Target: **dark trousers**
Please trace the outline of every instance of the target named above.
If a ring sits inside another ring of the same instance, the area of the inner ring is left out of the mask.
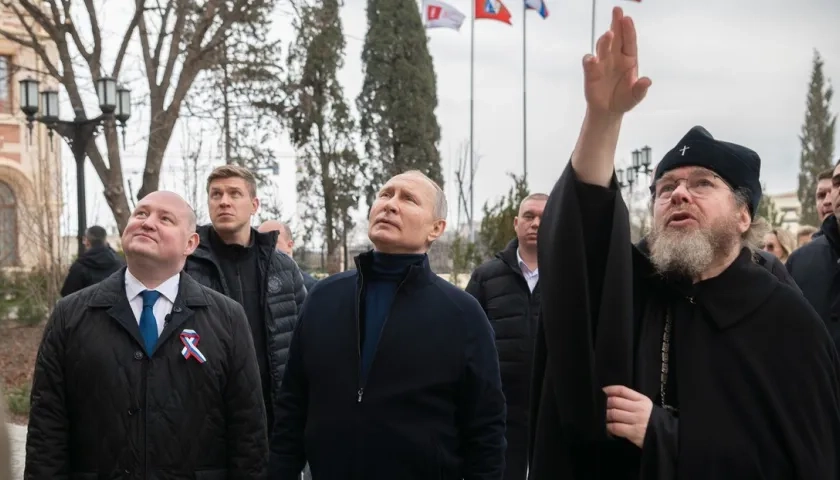
[[[529,439],[527,426],[514,425],[507,425],[506,437],[507,445],[505,457],[506,463],[504,480],[526,480],[527,476],[528,458],[528,445]]]

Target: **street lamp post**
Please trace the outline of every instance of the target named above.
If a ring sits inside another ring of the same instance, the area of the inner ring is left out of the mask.
[[[646,146],[633,151],[631,165],[623,169],[616,170],[616,174],[620,188],[628,188],[632,193],[633,184],[637,182],[639,174],[650,176],[653,172],[650,167],[652,159],[652,152],[651,147]]]
[[[130,99],[130,90],[123,86],[117,86],[116,80],[110,77],[101,77],[96,82],[96,88],[101,114],[94,119],[87,119],[82,108],[75,109],[75,119],[69,120],[59,120],[59,92],[55,89],[45,89],[39,93],[39,81],[31,78],[20,80],[20,109],[26,116],[31,141],[32,130],[34,122],[46,124],[51,140],[55,131],[67,142],[74,156],[76,167],[78,219],[78,255],[84,252],[83,240],[86,228],[86,214],[84,165],[87,148],[97,135],[100,127],[113,120],[120,122],[124,144],[126,122],[131,116]],[[43,106],[42,115],[37,115]]]

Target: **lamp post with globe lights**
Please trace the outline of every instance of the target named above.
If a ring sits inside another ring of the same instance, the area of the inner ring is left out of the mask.
[[[117,86],[116,80],[110,77],[102,77],[96,80],[96,88],[101,114],[95,118],[87,119],[82,109],[74,109],[75,116],[73,120],[59,120],[59,91],[51,87],[39,92],[40,81],[30,78],[20,80],[20,109],[26,116],[31,141],[31,135],[34,122],[46,124],[50,140],[56,132],[67,142],[74,156],[76,167],[78,226],[77,238],[79,256],[84,250],[84,236],[86,228],[85,182],[84,167],[87,148],[99,133],[101,127],[112,121],[119,122],[122,132],[124,144],[126,122],[131,116],[130,100],[130,90],[123,86]]]
[[[633,151],[631,165],[623,169],[616,170],[616,174],[620,188],[627,188],[632,192],[634,183],[638,181],[639,174],[650,176],[653,172],[650,167],[652,159],[652,152],[651,147],[647,146]]]

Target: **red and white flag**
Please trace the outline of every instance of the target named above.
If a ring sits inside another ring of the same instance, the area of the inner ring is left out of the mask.
[[[510,12],[502,2],[501,0],[475,0],[475,19],[486,19],[498,21],[512,25]]]
[[[422,5],[426,28],[450,28],[459,31],[466,16],[453,6],[440,0],[424,0]]]

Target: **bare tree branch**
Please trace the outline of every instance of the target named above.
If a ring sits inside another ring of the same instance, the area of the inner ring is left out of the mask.
[[[68,29],[75,44],[77,49],[82,57],[89,63],[91,54],[87,50],[76,28],[68,28]],[[64,13],[65,24],[72,25],[71,14],[71,5],[69,0],[63,0],[62,4]]]
[[[112,77],[118,78],[121,70],[124,58],[134,30],[137,26],[139,20],[142,16],[145,8],[144,0],[136,0],[135,5],[135,14],[128,26],[124,35],[116,57],[115,64],[112,73]]]
[[[103,72],[101,65],[102,43],[102,37],[101,32],[96,14],[96,10],[92,0],[85,0],[85,5],[87,9],[92,32],[93,50],[91,57],[87,60],[92,74],[95,70],[94,79],[98,78]],[[72,30],[74,38],[79,36],[74,26]]]
[[[145,11],[138,16],[138,31],[145,68],[150,91],[151,99],[152,103],[155,103],[157,80],[157,66],[153,60],[150,48],[149,37],[145,19]],[[137,0],[139,5],[141,0]]]
[[[32,27],[26,20],[26,16],[18,9],[16,5],[7,1],[2,4],[14,13],[29,36],[30,40],[26,40],[5,30],[0,30],[0,34],[11,41],[34,50],[44,64],[51,75],[57,79],[61,79],[62,77],[57,68],[50,58],[40,41],[39,36]]]
[[[168,57],[165,66],[163,76],[161,83],[161,89],[164,95],[168,91],[176,61],[180,52],[182,37],[183,32],[189,10],[189,2],[185,0],[178,0],[178,5],[175,23],[169,48]]]
[[[166,5],[163,9],[163,14],[161,15],[160,26],[156,43],[152,57],[153,60],[156,65],[160,65],[161,52],[163,47],[164,40],[166,36],[166,28],[173,6],[174,1],[167,1]],[[158,9],[161,8],[159,0],[158,1]]]

